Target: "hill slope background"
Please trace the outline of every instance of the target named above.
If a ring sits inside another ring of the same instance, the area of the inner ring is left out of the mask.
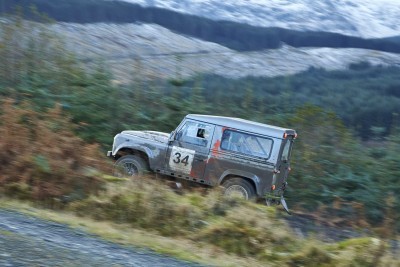
[[[321,1],[303,0],[271,0],[267,1],[253,0],[227,0],[222,2],[217,0],[198,1],[194,0],[124,0],[124,1],[138,4],[149,7],[157,7],[200,16],[217,20],[224,20],[238,22],[256,26],[269,27],[275,27],[305,31],[321,31],[338,33],[366,38],[378,38],[391,36],[400,34],[400,23],[398,14],[400,13],[400,2],[396,0],[325,0]]]
[[[2,7],[5,12],[11,12],[17,5],[24,6],[35,5],[39,11],[58,21],[66,22],[89,23],[103,22],[112,23],[130,23],[135,22],[154,23],[179,33],[220,44],[232,49],[240,51],[250,51],[277,48],[284,43],[294,47],[324,47],[347,48],[361,48],[400,53],[400,44],[382,39],[366,39],[329,32],[313,31],[304,32],[280,28],[266,28],[226,21],[217,21],[165,9],[150,7],[142,7],[136,4],[130,4],[126,2],[114,1],[99,1],[87,0],[83,1],[73,0],[59,0],[50,2],[39,0],[28,1],[24,0],[10,1],[6,0]]]
[[[60,23],[49,28],[64,37],[67,48],[77,54],[79,59],[92,67],[104,61],[111,69],[115,79],[119,83],[128,84],[135,73],[147,79],[162,78],[187,78],[201,74],[215,74],[231,78],[239,78],[247,76],[262,76],[269,77],[294,74],[306,70],[311,67],[333,70],[346,69],[349,65],[363,61],[369,62],[374,65],[392,66],[400,63],[400,54],[396,54],[362,49],[348,48],[337,49],[329,48],[295,48],[285,45],[278,49],[247,52],[239,52],[214,43],[179,35],[169,30],[154,24],[82,24]]]
[[[51,2],[38,0],[30,1],[20,0],[16,1],[4,1],[0,8],[8,12],[18,5],[24,6],[29,18],[39,17],[27,11],[30,4],[36,3],[40,11],[48,12],[49,16],[62,21],[72,21],[85,23],[58,23],[50,27],[52,30],[64,36],[67,47],[92,69],[96,65],[106,63],[111,69],[117,83],[129,84],[134,72],[149,79],[160,78],[185,78],[202,73],[222,75],[231,78],[240,78],[248,75],[268,77],[298,73],[311,67],[324,68],[330,70],[345,69],[351,64],[363,61],[376,65],[396,66],[400,64],[399,54],[363,49],[340,47],[361,47],[389,51],[398,51],[400,44],[388,39],[376,40],[370,39],[366,40],[349,36],[323,32],[304,32],[275,28],[264,28],[229,22],[220,22],[158,8],[146,8],[122,2],[102,2],[89,0],[83,1],[70,1],[60,0]],[[146,21],[162,25],[135,23],[123,23],[132,21]],[[295,48],[284,43],[289,43],[295,46],[317,46]],[[88,23],[103,21],[108,23]],[[258,50],[244,52],[242,50]]]

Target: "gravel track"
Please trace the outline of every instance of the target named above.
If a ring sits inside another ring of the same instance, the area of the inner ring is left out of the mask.
[[[52,222],[25,215],[17,212],[0,209],[0,266],[93,266],[166,266],[170,267],[187,266],[201,266],[196,264],[175,259],[152,252],[148,250],[125,246],[102,240],[98,237],[62,224]]]

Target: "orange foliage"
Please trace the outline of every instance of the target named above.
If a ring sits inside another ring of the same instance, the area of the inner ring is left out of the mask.
[[[97,145],[89,145],[75,135],[72,130],[72,125],[63,115],[60,106],[56,106],[45,113],[38,113],[32,110],[28,104],[15,105],[14,100],[6,99],[2,104],[0,118],[0,190],[6,194],[40,201],[57,200],[70,200],[82,198],[93,192],[97,192],[101,188],[102,180],[95,177],[96,171],[100,169],[104,164],[101,159]]]

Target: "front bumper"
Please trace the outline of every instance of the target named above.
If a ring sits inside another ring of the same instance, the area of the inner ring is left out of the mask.
[[[112,152],[113,151],[107,151],[107,157],[113,157]]]

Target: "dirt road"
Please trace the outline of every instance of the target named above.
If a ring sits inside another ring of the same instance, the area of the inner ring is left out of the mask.
[[[16,212],[4,210],[0,209],[0,266],[93,266],[167,266],[171,267],[186,266],[201,266],[195,264],[178,260],[165,256],[157,254],[147,250],[123,246],[102,240],[98,237],[89,234],[69,227],[65,225],[43,220]]]

